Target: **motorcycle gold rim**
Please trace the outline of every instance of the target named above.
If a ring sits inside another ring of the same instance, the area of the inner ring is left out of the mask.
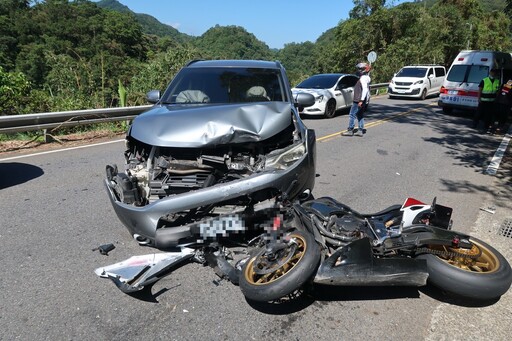
[[[446,255],[435,255],[440,259],[446,263],[459,269],[462,270],[474,273],[487,273],[485,274],[496,272],[500,265],[499,260],[495,254],[481,243],[471,240],[473,245],[471,249],[466,249],[450,247],[445,246],[436,248],[438,250],[446,251]]]
[[[249,260],[244,275],[247,281],[253,285],[267,285],[280,279],[288,274],[302,259],[304,257],[307,246],[306,241],[302,236],[298,235],[291,236],[296,244],[295,252],[290,258],[288,253],[284,253],[279,259],[291,258],[288,261],[273,271],[263,275],[257,274],[254,270],[255,266],[261,267],[264,262],[263,261],[264,253]]]

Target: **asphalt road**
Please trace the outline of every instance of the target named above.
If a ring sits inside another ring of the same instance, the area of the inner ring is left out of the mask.
[[[211,269],[197,264],[186,265],[154,285],[151,294],[135,298],[121,293],[110,281],[96,277],[93,269],[134,256],[154,252],[136,244],[114,214],[102,183],[105,163],[122,163],[123,143],[115,142],[85,148],[7,159],[0,155],[0,254],[1,258],[0,297],[0,340],[137,340],[274,340],[419,340],[432,339],[433,333],[443,329],[441,305],[447,305],[457,310],[471,306],[471,302],[456,301],[433,288],[386,288],[348,287],[316,288],[310,296],[290,306],[249,305],[237,287],[225,281],[217,283],[217,277]],[[305,118],[305,123],[317,133],[317,178],[314,196],[331,196],[362,212],[376,211],[403,201],[408,195],[427,202],[437,196],[437,202],[454,208],[454,229],[468,233],[473,231],[481,213],[480,209],[496,191],[496,178],[484,173],[501,141],[500,137],[481,135],[469,128],[471,119],[463,115],[443,115],[435,104],[436,100],[415,101],[374,98],[366,119],[368,132],[365,137],[342,137],[338,134],[347,127],[348,116],[345,112],[330,120]],[[116,248],[108,257],[91,250],[104,243],[114,243]],[[500,340],[511,331],[509,323],[495,327],[504,329],[488,339]],[[472,319],[468,329],[480,329],[484,322]],[[489,310],[491,315],[500,302],[479,308]],[[512,246],[509,240],[502,247]]]

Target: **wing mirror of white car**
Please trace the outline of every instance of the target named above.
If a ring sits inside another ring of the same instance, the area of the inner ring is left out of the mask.
[[[160,99],[160,90],[151,90],[146,94],[146,98],[147,102],[154,104],[158,102]]]
[[[430,79],[433,79],[435,77],[433,76],[435,75],[432,74],[428,75],[429,80]]]
[[[315,98],[312,94],[300,92],[294,95],[294,104],[297,106],[307,107],[312,106],[315,102]]]

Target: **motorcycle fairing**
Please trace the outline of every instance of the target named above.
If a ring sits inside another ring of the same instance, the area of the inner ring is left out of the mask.
[[[403,219],[404,225],[423,224],[431,224],[446,229],[451,229],[451,218],[453,209],[442,205],[436,204],[436,197],[431,205],[426,204],[414,198],[407,198],[404,202],[400,210],[403,212]],[[422,212],[426,212],[423,215]]]
[[[146,286],[157,281],[161,278],[169,274],[172,268],[192,258],[196,252],[192,249],[184,247],[178,252],[174,252],[156,253],[131,257],[121,262],[98,268],[94,272],[100,277],[110,279],[120,290],[127,294],[136,292],[141,290]]]
[[[373,256],[371,243],[369,238],[364,238],[355,241],[337,250],[329,257],[322,262],[314,278],[315,283],[331,285],[358,286],[425,286],[428,277],[427,264],[425,260],[409,258],[378,258]]]

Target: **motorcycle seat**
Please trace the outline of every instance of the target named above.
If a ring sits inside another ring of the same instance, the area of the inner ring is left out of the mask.
[[[396,204],[397,205],[393,205],[385,209],[375,213],[367,214],[362,214],[363,217],[368,218],[383,215],[388,214],[393,211],[399,211],[402,205]]]

